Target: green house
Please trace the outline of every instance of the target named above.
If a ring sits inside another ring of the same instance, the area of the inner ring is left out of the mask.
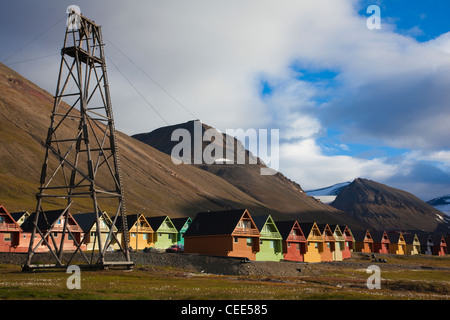
[[[253,219],[260,233],[260,250],[256,254],[256,261],[279,261],[283,259],[282,241],[282,237],[272,217],[268,213],[268,215],[257,216],[253,216]]]
[[[192,219],[189,217],[185,218],[177,218],[171,219],[172,222],[178,232],[177,237],[177,244],[185,246],[184,245],[184,234],[192,222]]]
[[[178,232],[170,218],[167,216],[159,216],[155,217],[148,217],[146,218],[151,227],[155,233],[155,244],[154,249],[164,249],[168,248],[172,245],[177,243],[177,238]]]

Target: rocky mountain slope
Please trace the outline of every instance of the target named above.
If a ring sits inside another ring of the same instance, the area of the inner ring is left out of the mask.
[[[412,194],[402,190],[396,189],[374,181],[358,178],[341,190],[341,191],[331,205],[350,214],[354,217],[368,224],[374,229],[419,230],[435,232],[449,232],[449,219],[441,212],[418,198]]]

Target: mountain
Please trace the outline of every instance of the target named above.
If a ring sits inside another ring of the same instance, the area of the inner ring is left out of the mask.
[[[343,188],[344,188],[352,182],[344,182],[342,183],[338,183],[331,186],[326,187],[317,189],[311,190],[306,191],[307,195],[311,196],[323,202],[328,204],[334,201],[339,193],[341,192]]]
[[[344,213],[328,205],[322,203],[307,195],[297,183],[292,181],[279,172],[272,175],[261,175],[261,168],[268,168],[260,159],[244,148],[243,144],[237,139],[197,120],[160,128],[151,132],[134,135],[131,137],[148,144],[169,155],[173,155],[177,159],[182,159],[196,167],[213,174],[225,180],[258,201],[275,211],[270,213],[277,217],[280,213],[288,218],[294,218],[306,221],[318,221],[331,223],[345,220],[350,225],[359,225],[356,221]],[[196,134],[206,140],[196,146],[193,138],[186,144],[186,154],[173,152],[182,141],[176,139],[172,140],[172,133],[185,132],[187,137],[194,137]],[[215,158],[220,161],[212,161],[209,165],[201,155],[208,146],[211,150],[214,146],[223,151]],[[245,163],[239,162],[238,154],[245,158]],[[227,151],[234,150],[234,157],[229,157]],[[199,152],[194,152],[195,148],[199,148]]]
[[[147,216],[168,215],[175,217],[193,216],[196,212],[244,208],[248,208],[252,214],[271,213],[275,218],[286,219],[290,218],[335,223],[358,224],[353,218],[330,206],[326,206],[307,196],[299,186],[279,173],[273,176],[261,176],[259,169],[266,166],[260,162],[250,169],[242,165],[236,164],[235,170],[228,170],[228,166],[215,164],[209,173],[198,165],[175,164],[168,154],[123,133],[117,131],[117,138],[123,176],[127,211],[130,215],[139,212]],[[0,201],[10,212],[26,210],[34,212],[36,205],[35,195],[38,190],[40,174],[45,152],[44,143],[50,122],[50,117],[53,105],[53,96],[19,74],[0,63]],[[71,208],[73,213],[89,210],[91,203],[89,199]],[[74,121],[64,121],[59,130],[71,131],[79,124]],[[48,205],[47,210],[60,208],[61,204],[55,202]],[[244,150],[247,159],[256,160],[251,154]],[[242,150],[236,142],[236,150]],[[235,184],[228,181],[242,181]],[[107,212],[112,208],[103,207]]]
[[[402,190],[396,189],[374,181],[359,178],[343,188],[331,205],[351,215],[355,218],[370,225],[373,229],[420,230],[434,232],[448,232],[450,219],[446,219],[445,215],[417,197],[412,194]]]
[[[444,213],[448,216],[450,217],[450,195],[446,195],[444,196],[438,197],[431,200],[427,201],[427,203],[435,208],[440,211]]]

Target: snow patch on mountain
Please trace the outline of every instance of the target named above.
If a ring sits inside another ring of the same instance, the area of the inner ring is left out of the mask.
[[[315,198],[319,200],[324,203],[328,204],[334,201],[336,197],[340,192],[343,188],[350,184],[352,182],[341,182],[343,183],[338,183],[331,186],[326,187],[312,190],[306,191],[306,194]]]

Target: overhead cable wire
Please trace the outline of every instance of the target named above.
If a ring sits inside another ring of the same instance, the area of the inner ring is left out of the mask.
[[[50,57],[58,55],[60,55],[60,52],[56,52],[58,53],[55,53],[47,55],[34,58],[32,58],[24,60],[18,61],[11,63],[7,64],[10,66],[17,64],[39,60]]]
[[[65,14],[64,16],[51,26],[46,29],[39,34],[34,38],[21,47],[5,59],[1,61],[4,64],[18,53],[35,41],[41,37],[46,33],[52,29],[59,23],[64,19],[68,18],[67,17]]]
[[[134,89],[141,97],[151,108],[165,123],[167,125],[169,125],[168,121],[161,115],[153,105],[153,104],[149,102],[147,98],[143,95],[131,81],[118,67],[112,60],[110,57],[107,57],[109,61],[124,78]]]
[[[130,58],[118,47],[111,41],[108,38],[104,37],[115,49],[137,68],[145,75],[157,86],[172,99],[181,107],[195,119],[199,118],[195,115],[172,94],[167,90],[152,77],[142,68]]]

